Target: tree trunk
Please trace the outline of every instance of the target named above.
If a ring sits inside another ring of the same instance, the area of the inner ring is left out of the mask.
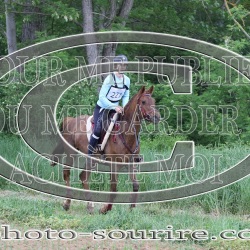
[[[31,20],[29,21],[24,22],[22,28],[22,39],[21,37],[22,42],[25,42],[34,40],[36,37],[35,31],[42,31],[44,27],[43,26],[43,18],[41,15],[37,15],[33,14],[35,15],[31,15]],[[26,4],[24,8],[24,12],[28,13],[37,12],[41,12],[41,9],[37,7],[32,6],[32,4],[31,0],[26,0]]]
[[[103,26],[108,29],[111,27],[113,21],[117,14],[117,1],[115,0],[110,0],[110,8],[107,14],[108,14],[109,18],[104,22],[106,23],[103,23]],[[104,15],[106,16],[105,12]]]
[[[117,43],[109,43],[111,44],[106,44],[104,45],[102,54],[104,57],[108,57],[111,56],[111,57],[115,56],[117,47]]]
[[[110,7],[106,13],[102,7],[101,12],[99,16],[99,28],[110,29],[116,17],[119,16],[122,20],[122,26],[126,26],[126,21],[133,6],[134,0],[123,0],[119,8],[118,4],[116,0],[110,0]],[[82,0],[83,25],[83,32],[86,33],[90,32],[94,32],[93,9],[92,0]],[[98,49],[97,45],[90,45],[86,47],[87,56],[87,60],[89,64],[95,63],[98,55]],[[113,56],[116,54],[117,44],[110,43],[103,46],[102,52],[100,54],[105,57]],[[109,18],[104,18],[107,17]]]
[[[135,0],[123,0],[118,16],[122,18],[123,19],[122,24],[123,28],[126,24],[126,20],[128,17],[133,5],[134,1]],[[102,54],[104,57],[115,56],[117,47],[117,44],[111,43],[110,44],[106,44],[103,48],[103,50]],[[116,2],[115,0],[110,0],[111,4],[110,12],[109,16],[109,20],[107,24],[106,23],[106,27],[110,27],[116,16],[117,9]]]
[[[92,0],[82,0],[82,4],[83,22],[83,32],[86,33],[94,32],[93,12],[93,9]],[[93,64],[96,62],[98,54],[98,49],[96,44],[92,44],[94,45],[90,45],[86,46],[87,59],[88,63],[89,64]]]
[[[11,0],[5,0],[6,18],[6,33],[8,48],[8,54],[12,53],[17,50],[16,30],[15,17],[15,13],[12,12],[12,9]]]
[[[122,6],[120,10],[119,16],[124,19],[127,19],[131,10],[133,6],[134,0],[124,0],[122,4]],[[123,26],[125,26],[126,22],[126,20],[123,20]]]

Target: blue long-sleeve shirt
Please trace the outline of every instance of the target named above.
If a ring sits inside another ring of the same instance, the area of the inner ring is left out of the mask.
[[[114,109],[119,105],[119,101],[117,102],[113,102],[109,101],[107,97],[106,97],[109,90],[111,86],[115,86],[115,82],[112,75],[111,74],[107,76],[104,81],[99,94],[99,99],[97,102],[97,106],[98,104],[101,108],[110,109]],[[127,104],[129,100],[129,96],[130,92],[129,93],[130,84],[130,80],[126,75],[122,75],[124,76],[124,85],[128,86],[122,97],[122,105],[123,107]],[[123,86],[123,77],[120,78],[118,77],[114,74],[116,79],[117,87],[122,88]]]

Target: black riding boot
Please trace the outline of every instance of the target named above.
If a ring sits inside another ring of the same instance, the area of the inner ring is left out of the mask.
[[[94,154],[93,153],[97,150],[95,149],[99,139],[99,137],[98,137],[93,134],[92,133],[88,147],[88,155]]]

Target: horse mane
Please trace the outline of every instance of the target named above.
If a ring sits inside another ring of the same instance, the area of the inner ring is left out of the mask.
[[[125,106],[124,108],[124,112],[128,111],[126,110],[130,108],[132,103],[136,101],[137,101],[138,97],[137,99],[139,93],[138,93],[134,95],[128,102]]]
[[[151,88],[147,90],[146,91],[145,86],[143,86],[128,102],[124,108],[124,112],[125,114],[129,113],[129,109],[132,107],[136,108],[138,101],[138,100],[142,94],[149,95],[150,97],[153,91],[153,86],[151,86]]]
[[[131,108],[131,104],[135,101],[136,98],[136,103],[138,99],[140,94],[145,93],[143,94],[150,95],[151,97],[152,91],[152,87],[149,89],[147,91],[143,85],[143,88],[137,92],[138,93],[134,95],[128,102],[124,108],[124,112],[126,112],[126,111],[130,106]]]

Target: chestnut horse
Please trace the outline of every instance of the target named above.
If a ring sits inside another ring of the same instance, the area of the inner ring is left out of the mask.
[[[130,162],[138,156],[140,152],[139,135],[141,128],[141,122],[144,118],[147,121],[154,123],[158,123],[160,119],[160,114],[154,107],[155,101],[152,97],[153,90],[153,86],[147,90],[143,86],[137,94],[133,96],[124,108],[124,114],[120,116],[119,122],[124,125],[124,127],[117,137],[116,142],[114,142],[110,136],[102,153],[108,161],[117,162]],[[86,132],[79,132],[82,131],[87,131],[86,128],[87,120],[89,116],[81,116],[76,118],[70,117],[65,118],[62,125],[62,135],[67,142],[75,148],[84,153],[87,154],[88,140]],[[70,166],[72,165],[72,157],[70,157],[71,152],[70,147],[68,147],[59,143],[52,153],[52,161],[51,166],[55,165],[58,160],[55,156],[55,154],[60,154],[64,152],[66,153],[66,164]],[[86,168],[81,172],[80,177],[84,189],[89,190],[88,180],[91,172],[91,165],[90,160],[86,160]],[[117,192],[117,172],[111,172],[111,192]],[[111,194],[109,204],[105,204],[99,211],[103,214],[112,209],[112,202],[115,196]],[[68,188],[70,185],[70,167],[64,167],[63,172],[64,179]],[[133,192],[137,192],[139,189],[139,185],[135,173],[130,173],[130,177],[133,184]],[[71,202],[70,198],[67,198],[63,205],[64,209],[68,210]],[[93,211],[93,203],[88,201],[87,208],[91,214]],[[130,207],[134,207],[136,202],[136,197]],[[130,155],[132,155],[136,157],[124,157]]]

